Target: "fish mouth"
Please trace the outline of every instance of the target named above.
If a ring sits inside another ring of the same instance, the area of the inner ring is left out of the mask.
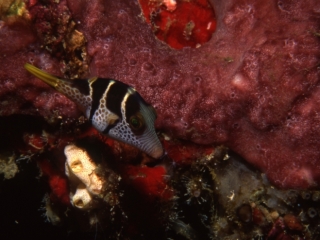
[[[162,160],[161,159],[165,156],[165,152],[161,144],[159,144],[161,145],[157,147],[152,150],[152,152],[148,153],[150,156],[156,159]]]
[[[144,136],[140,137],[137,138],[140,144],[139,144],[138,148],[139,148],[150,156],[155,159],[159,159],[163,157],[165,153],[165,152],[161,143],[157,135],[154,130],[155,129],[149,129],[149,131],[147,131],[142,135]]]

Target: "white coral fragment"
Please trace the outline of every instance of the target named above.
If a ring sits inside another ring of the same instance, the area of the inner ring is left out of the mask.
[[[86,151],[74,145],[67,145],[64,150],[64,152],[67,158],[66,167],[66,175],[70,178],[70,172],[74,174],[86,187],[87,190],[92,194],[97,195],[101,193],[105,181],[101,179],[96,173],[98,167],[92,160]]]
[[[64,151],[66,158],[66,163],[65,172],[69,179],[70,185],[75,187],[75,192],[71,194],[71,201],[72,205],[80,209],[86,210],[93,208],[93,196],[99,195],[102,191],[103,187],[106,181],[97,175],[98,167],[90,157],[87,151],[76,146],[71,144],[65,147]]]
[[[72,204],[76,207],[80,209],[88,209],[92,207],[92,198],[90,194],[86,188],[87,187],[83,184],[79,184],[75,193],[72,198]]]

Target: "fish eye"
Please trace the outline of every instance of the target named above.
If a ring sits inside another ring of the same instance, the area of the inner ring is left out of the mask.
[[[131,130],[138,131],[143,131],[144,129],[144,125],[145,127],[144,121],[141,115],[139,114],[137,114],[131,117],[130,118],[129,122],[130,126],[133,129]]]
[[[130,122],[133,127],[138,129],[139,127],[140,129],[141,124],[140,120],[136,117],[132,117],[130,120]]]

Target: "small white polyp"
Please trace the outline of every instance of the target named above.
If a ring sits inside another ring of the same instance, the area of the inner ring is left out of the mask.
[[[87,209],[92,207],[92,198],[85,185],[83,184],[79,184],[77,188],[75,193],[72,198],[72,204],[76,207],[80,209]]]

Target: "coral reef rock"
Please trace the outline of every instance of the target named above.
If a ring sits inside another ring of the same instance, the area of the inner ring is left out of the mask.
[[[224,144],[239,154],[266,174],[271,183],[283,188],[303,188],[319,186],[320,174],[320,144],[319,140],[320,128],[320,107],[319,76],[320,40],[319,36],[320,2],[316,0],[304,1],[279,0],[275,1],[233,0],[219,1],[211,0],[217,21],[216,30],[210,41],[197,48],[186,48],[175,50],[158,40],[144,18],[138,1],[99,1],[69,0],[67,1],[51,1],[49,9],[60,9],[58,5],[62,5],[67,18],[67,24],[63,25],[63,36],[75,36],[70,33],[83,33],[82,43],[86,42],[86,49],[81,43],[73,56],[77,58],[76,65],[84,58],[90,71],[81,75],[113,78],[134,86],[141,95],[156,108],[158,115],[156,127],[171,136],[188,140],[201,144]],[[6,18],[0,22],[0,105],[0,115],[5,116],[17,113],[40,115],[46,119],[79,117],[79,112],[72,102],[49,88],[26,72],[23,68],[24,63],[29,62],[46,71],[61,76],[63,69],[75,69],[71,66],[66,67],[61,59],[67,59],[62,56],[58,58],[50,53],[47,43],[37,35],[36,27],[39,20],[32,10],[30,2],[25,11],[29,11],[30,18],[16,18],[10,21]],[[52,36],[61,36],[54,29],[59,30],[58,26],[52,29]],[[42,19],[49,26],[55,18]],[[77,56],[86,50],[85,57]],[[71,42],[64,38],[64,42]]]
[[[175,196],[171,199],[172,207],[169,212],[167,234],[168,239],[319,239],[319,191],[280,190],[273,187],[268,181],[265,176],[248,164],[245,164],[241,158],[223,147],[219,147],[209,156],[200,158],[187,166],[177,165],[170,183],[174,190]]]

